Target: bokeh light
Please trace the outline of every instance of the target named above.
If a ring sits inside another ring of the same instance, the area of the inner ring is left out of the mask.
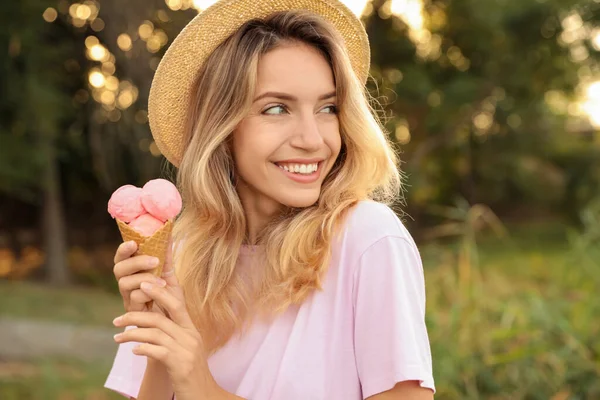
[[[119,87],[119,79],[114,76],[108,76],[106,79],[105,84],[105,88],[112,91],[117,91]]]
[[[87,38],[86,36],[85,43],[86,47],[89,49],[94,46],[99,44],[100,43],[98,38],[94,36],[88,36]]]
[[[586,92],[587,98],[582,105],[582,108],[589,117],[591,124],[596,128],[600,129],[600,80],[589,85]]]
[[[123,90],[119,95],[117,99],[117,106],[121,109],[125,109],[129,108],[132,104],[134,100],[133,92],[130,90]]]
[[[92,46],[92,47],[88,49],[87,55],[91,60],[98,61],[107,61],[109,57],[110,56],[108,51],[104,46],[100,44],[97,44]]]
[[[94,30],[95,32],[99,32],[103,30],[105,26],[105,24],[103,20],[99,18],[96,18],[90,25],[93,31]]]
[[[150,21],[145,21],[139,26],[138,31],[138,33],[140,37],[144,40],[146,40],[151,36],[154,29],[154,24]]]
[[[51,7],[50,7],[46,9],[43,14],[43,19],[47,22],[53,22],[57,19],[58,15],[57,10]]]
[[[97,2],[91,0],[87,0],[81,3],[74,3],[70,5],[68,9],[68,13],[72,20],[72,24],[76,27],[83,27],[89,22],[93,29],[97,31],[99,30],[97,24],[95,29],[94,25],[98,18],[99,6]],[[103,30],[103,24],[102,27]]]
[[[100,95],[101,102],[105,105],[109,106],[112,105],[115,101],[115,95],[112,91],[106,90],[101,92],[101,97]]]
[[[132,40],[131,38],[128,34],[124,33],[118,36],[117,40],[117,44],[121,50],[126,51],[127,51],[131,50],[132,46]]]
[[[96,70],[91,70],[93,71],[90,71],[88,79],[90,84],[95,88],[99,88],[103,87],[106,81],[105,77],[100,71]]]
[[[364,12],[366,5],[371,1],[367,0],[342,0],[342,1],[353,13],[357,15],[361,15]]]
[[[74,13],[74,17],[84,20],[86,20],[91,17],[92,13],[91,9],[88,5],[84,4],[75,4],[73,5]]]
[[[108,61],[103,63],[101,68],[102,72],[106,75],[113,75],[116,71],[116,67],[114,63],[115,62]]]
[[[136,112],[135,117],[134,117],[136,122],[140,124],[145,124],[148,122],[148,118],[147,111],[145,110],[140,110]]]
[[[473,119],[473,124],[479,133],[485,133],[491,128],[494,121],[494,118],[492,113],[485,111],[477,114]]]
[[[421,0],[391,0],[391,12],[395,15],[400,16],[413,30],[417,31],[423,29],[424,23],[422,4]]]
[[[595,29],[591,35],[591,41],[592,45],[595,50],[600,51],[600,28],[596,29]]]
[[[165,0],[165,2],[170,9],[176,11],[176,10],[180,10],[182,7],[182,0]]]
[[[151,153],[154,157],[160,157],[161,155],[161,153],[158,147],[154,141],[150,144],[149,149]]]
[[[522,118],[517,114],[510,114],[507,119],[507,123],[511,128],[516,129],[520,127],[522,123]]]
[[[89,73],[88,80],[90,84],[92,98],[97,102],[101,104],[104,109],[113,113],[98,119],[103,121],[118,122],[121,117],[121,112],[112,112],[117,108],[124,110],[130,107],[137,100],[138,94],[138,89],[130,82],[125,80],[121,81],[114,75],[116,71],[115,60],[115,56],[102,44],[96,36],[91,35],[85,38],[85,45],[87,49],[87,55],[90,60],[101,62],[100,66],[92,68]],[[121,34],[117,40],[119,46],[122,50],[128,48],[132,45],[130,36],[126,34]],[[162,34],[158,34],[152,33],[161,46],[166,40],[166,35],[161,30]]]
[[[395,137],[399,144],[403,145],[409,143],[411,139],[411,133],[408,124],[405,120],[403,120],[398,123],[397,123],[395,131]]]
[[[192,5],[193,3],[193,7],[199,10],[202,10],[207,8],[216,2],[213,0],[193,0]]]

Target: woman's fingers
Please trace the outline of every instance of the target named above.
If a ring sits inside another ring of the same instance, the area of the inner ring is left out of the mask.
[[[129,297],[129,303],[126,307],[126,311],[144,311],[148,310],[146,304],[153,300],[141,290],[137,289],[132,291]]]
[[[130,342],[130,341],[142,343],[148,343],[161,346],[168,348],[173,348],[174,343],[174,339],[158,328],[141,328],[137,328],[129,329],[115,335],[115,341],[119,343]]]
[[[169,315],[172,320],[180,326],[186,328],[195,327],[190,317],[185,304],[182,299],[175,295],[174,292],[178,288],[162,287],[146,282],[141,283],[141,289],[163,308]]]
[[[167,285],[166,281],[157,277],[150,271],[156,268],[159,263],[158,258],[145,255],[134,255],[138,249],[138,245],[133,241],[129,241],[121,244],[116,251],[114,258],[115,265],[113,271],[118,284],[119,290],[123,300],[124,307],[126,311],[148,311],[147,303],[152,301],[151,297],[139,289],[142,282],[147,282],[160,287]]]
[[[166,365],[169,358],[169,350],[164,347],[150,344],[146,343],[141,343],[131,351],[136,355],[145,356],[149,357]]]
[[[117,318],[113,322],[116,327],[135,326],[138,328],[156,328],[172,338],[176,338],[180,336],[178,333],[182,329],[175,322],[163,315],[152,312],[129,312]],[[125,331],[129,333],[129,330]]]
[[[119,290],[122,296],[136,289],[139,289],[142,282],[148,282],[160,286],[165,286],[166,282],[162,279],[159,278],[148,272],[142,272],[131,275],[124,276],[118,280],[118,284]]]
[[[114,268],[114,274],[117,280],[119,280],[123,277],[135,274],[141,271],[147,271],[156,268],[159,262],[158,258],[145,255],[141,255],[139,256],[131,257],[117,263]]]
[[[118,247],[114,257],[114,265],[130,257],[137,251],[138,247],[136,241],[127,241],[129,242],[124,242]]]

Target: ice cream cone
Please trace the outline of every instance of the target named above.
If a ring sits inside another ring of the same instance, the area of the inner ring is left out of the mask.
[[[159,263],[157,267],[151,271],[153,275],[160,277],[163,269],[173,225],[171,220],[165,222],[164,226],[159,229],[150,237],[145,237],[133,229],[126,223],[117,219],[117,222],[123,241],[127,241],[134,240],[138,245],[138,250],[134,255],[147,255],[159,258]]]

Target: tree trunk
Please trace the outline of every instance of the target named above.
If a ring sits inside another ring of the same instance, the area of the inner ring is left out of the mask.
[[[70,275],[68,266],[67,255],[66,227],[63,209],[60,178],[57,161],[54,148],[50,140],[46,139],[45,147],[46,167],[43,174],[44,184],[43,223],[43,238],[46,255],[46,276],[48,283],[58,286],[63,286],[70,283]]]

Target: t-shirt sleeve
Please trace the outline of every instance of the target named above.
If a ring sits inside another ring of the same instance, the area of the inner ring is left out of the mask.
[[[399,382],[413,380],[419,381],[421,387],[430,388],[435,393],[430,345],[425,320],[425,286],[422,263],[418,250],[412,239],[395,236],[386,236],[376,242],[363,252],[354,271],[353,297],[355,314],[355,349],[357,366],[364,398],[392,389]]]
[[[114,362],[104,386],[121,394],[128,398],[133,397],[137,399],[146,368],[146,356],[142,356],[132,353],[132,349],[140,343],[134,342],[128,342],[119,344]],[[136,328],[132,326],[128,326],[125,330]]]

